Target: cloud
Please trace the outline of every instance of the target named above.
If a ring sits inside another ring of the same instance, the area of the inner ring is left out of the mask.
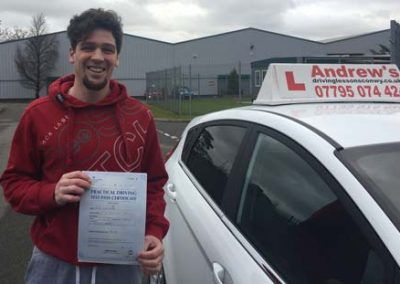
[[[16,26],[25,28],[29,27],[33,16],[42,13],[45,15],[50,31],[56,31],[65,30],[68,24],[69,20],[72,16],[81,12],[86,9],[94,7],[101,7],[102,4],[106,4],[110,2],[105,0],[87,0],[83,1],[73,0],[64,0],[44,1],[34,0],[30,1],[18,0],[2,0],[2,7],[0,13],[0,18],[3,26],[13,27]]]
[[[286,11],[284,18],[285,26],[282,28],[289,33],[293,33],[307,38],[320,39],[325,39],[331,37],[336,37],[346,35],[353,35],[371,32],[389,28],[390,24],[390,19],[400,18],[400,15],[397,1],[391,0],[384,0],[379,2],[358,0],[352,1],[342,1],[336,0],[321,1],[302,0],[294,2],[294,6]]]
[[[212,0],[175,0],[171,1],[161,0],[58,0],[48,1],[30,0],[2,0],[2,8],[0,12],[0,18],[3,27],[29,27],[32,16],[41,12],[45,14],[50,32],[65,30],[71,17],[89,8],[103,7],[107,9],[112,9],[121,15],[124,25],[124,32],[170,42],[176,42],[220,33],[248,27],[253,27],[275,32],[316,40],[371,32],[388,28],[391,19],[400,20],[400,12],[398,0],[349,0],[249,0],[245,1],[233,0],[220,1]]]
[[[290,7],[291,0],[280,0],[258,1],[254,0],[242,1],[220,1],[200,0],[199,2],[203,7],[208,9],[208,16],[202,24],[202,26],[210,29],[209,34],[231,31],[237,29],[248,28],[246,27],[265,28],[269,29],[279,27],[282,23],[282,15],[286,9]],[[206,31],[203,27],[203,33]]]

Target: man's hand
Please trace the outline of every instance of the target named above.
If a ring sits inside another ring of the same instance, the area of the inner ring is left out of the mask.
[[[157,272],[161,271],[163,257],[164,255],[164,248],[162,242],[157,238],[150,235],[146,235],[144,242],[144,250],[138,254],[138,261],[141,265],[143,271],[146,275],[153,274],[157,273]]]
[[[91,183],[89,176],[81,171],[73,171],[75,172],[70,172],[63,175],[60,179],[56,185],[55,189],[55,193],[54,195],[56,203],[60,206],[62,206],[68,203],[72,203],[79,202],[82,194],[90,187]]]

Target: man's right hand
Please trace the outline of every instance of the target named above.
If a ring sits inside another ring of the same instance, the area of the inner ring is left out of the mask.
[[[75,172],[70,172],[63,175],[60,179],[56,185],[55,189],[55,193],[54,195],[56,203],[60,206],[62,206],[68,203],[74,203],[79,202],[82,195],[91,185],[91,181],[89,176],[81,171],[73,171]]]

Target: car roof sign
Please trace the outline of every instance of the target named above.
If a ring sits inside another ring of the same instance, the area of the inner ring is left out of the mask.
[[[252,104],[272,105],[315,102],[400,102],[400,72],[397,66],[393,64],[271,64],[265,77],[256,99]]]

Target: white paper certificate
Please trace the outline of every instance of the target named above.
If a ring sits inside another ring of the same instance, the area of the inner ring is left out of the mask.
[[[144,248],[145,221],[146,209],[147,175],[143,173],[101,172],[88,171],[87,173],[90,177],[92,181],[92,185],[81,198],[79,210],[78,241],[78,261],[87,262],[119,264],[137,264],[136,258],[137,254]]]

